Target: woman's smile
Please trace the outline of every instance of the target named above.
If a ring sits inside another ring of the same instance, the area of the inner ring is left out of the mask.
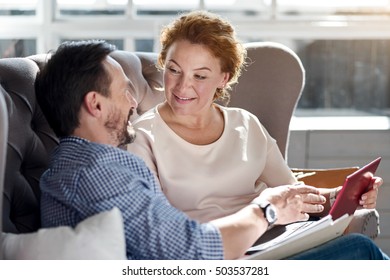
[[[196,98],[182,97],[181,97],[177,95],[173,94],[173,97],[174,95],[176,101],[181,104],[185,104],[189,103],[195,99]]]

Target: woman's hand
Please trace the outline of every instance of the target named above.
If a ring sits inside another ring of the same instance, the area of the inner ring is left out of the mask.
[[[374,209],[376,206],[378,191],[379,187],[383,184],[383,179],[380,177],[376,177],[376,176],[372,178],[372,186],[367,192],[362,195],[360,200],[359,203],[363,208],[370,209]]]

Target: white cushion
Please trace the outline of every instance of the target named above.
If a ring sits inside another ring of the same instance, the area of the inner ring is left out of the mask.
[[[126,259],[126,249],[122,216],[118,208],[113,208],[112,210],[94,215],[81,222],[74,228],[63,226],[53,228],[41,229],[34,233],[22,234],[17,234],[3,233],[3,245],[2,243],[3,257],[6,259],[22,259],[26,260],[39,259],[53,259],[57,260],[86,259]]]

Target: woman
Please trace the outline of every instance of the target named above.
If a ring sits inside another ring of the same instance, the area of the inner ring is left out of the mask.
[[[202,11],[195,11],[181,16],[163,29],[161,35],[162,48],[157,63],[164,73],[164,88],[166,101],[141,116],[134,124],[137,131],[136,141],[127,149],[142,157],[158,178],[164,192],[171,204],[183,211],[196,220],[204,222],[234,213],[249,203],[268,187],[298,183],[282,156],[275,141],[268,133],[256,116],[242,109],[224,107],[215,102],[229,99],[228,91],[237,80],[245,64],[246,51],[236,38],[234,29],[229,22],[214,14]],[[382,178],[376,178],[373,190],[362,195],[362,207],[375,208],[378,187],[382,184]],[[327,201],[335,196],[337,189],[321,189]],[[329,203],[324,203],[325,209],[329,209]]]

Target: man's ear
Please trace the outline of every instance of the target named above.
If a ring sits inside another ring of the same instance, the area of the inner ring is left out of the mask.
[[[100,94],[95,91],[89,91],[84,97],[83,105],[88,113],[95,117],[100,117],[102,113],[102,97]]]

